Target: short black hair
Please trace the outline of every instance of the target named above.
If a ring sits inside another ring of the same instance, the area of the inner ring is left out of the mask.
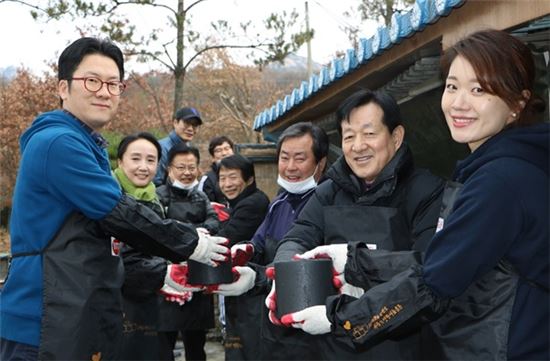
[[[117,151],[117,159],[121,160],[126,152],[129,145],[135,141],[140,139],[144,139],[150,142],[154,145],[157,150],[157,160],[159,160],[162,153],[162,150],[160,145],[156,138],[152,134],[148,132],[139,132],[137,133],[131,134],[124,137],[120,142]]]
[[[300,122],[295,124],[294,124],[284,130],[280,136],[277,143],[277,157],[279,157],[282,145],[285,140],[291,138],[297,138],[309,134],[313,140],[312,151],[318,164],[323,158],[327,157],[329,149],[329,140],[328,136],[324,130],[318,126],[314,125],[310,122]]]
[[[232,169],[236,169],[240,170],[244,181],[248,181],[251,177],[255,177],[254,164],[247,158],[239,154],[235,154],[224,158],[220,161],[219,166],[216,171],[218,177],[219,179],[219,173],[221,168]]]
[[[116,64],[118,68],[121,82],[124,78],[124,61],[122,52],[119,47],[109,40],[101,40],[96,38],[84,37],[75,41],[62,51],[58,61],[58,80],[71,80],[76,69],[80,64],[85,56],[93,54],[99,54],[111,58]]]
[[[200,154],[199,149],[193,146],[184,143],[180,143],[172,147],[168,153],[168,155],[167,164],[170,165],[175,157],[176,155],[185,154],[191,154],[195,156],[198,165],[200,162]]]
[[[211,156],[214,156],[214,151],[216,147],[221,145],[226,142],[230,145],[233,150],[234,144],[227,136],[216,136],[211,139],[209,143],[208,150]]]
[[[402,121],[400,109],[395,99],[390,94],[383,91],[374,91],[366,89],[362,89],[353,94],[341,103],[336,112],[337,127],[340,135],[342,134],[342,122],[346,121],[349,122],[349,117],[352,111],[357,108],[372,103],[374,103],[381,107],[383,113],[382,122],[388,129],[391,134],[397,126],[402,125]]]

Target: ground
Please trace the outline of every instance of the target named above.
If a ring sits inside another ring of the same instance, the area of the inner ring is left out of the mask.
[[[207,361],[224,361],[225,357],[224,349],[220,341],[207,341],[205,347],[206,353],[206,357]],[[181,342],[177,342],[176,349],[175,361],[185,361],[184,353]]]

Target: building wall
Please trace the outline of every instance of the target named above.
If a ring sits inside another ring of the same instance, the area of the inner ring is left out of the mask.
[[[269,199],[272,200],[277,194],[279,187],[277,184],[277,179],[278,171],[277,166],[276,145],[274,144],[236,144],[236,152],[250,159],[254,163],[257,186],[268,195]]]

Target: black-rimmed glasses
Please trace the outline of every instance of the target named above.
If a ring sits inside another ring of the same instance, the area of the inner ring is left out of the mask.
[[[68,80],[83,80],[85,89],[91,92],[96,93],[102,88],[104,84],[107,84],[107,89],[110,94],[114,96],[120,96],[124,91],[127,85],[120,81],[104,81],[96,77],[74,77]]]

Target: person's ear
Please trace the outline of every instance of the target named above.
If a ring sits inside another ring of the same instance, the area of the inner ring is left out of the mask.
[[[317,166],[318,167],[317,172],[317,173],[315,176],[316,180],[325,172],[325,168],[327,164],[327,157],[323,157],[319,162]]]
[[[119,167],[120,169],[121,163],[121,159],[117,159],[117,167]]]
[[[523,99],[518,102],[518,114],[522,112],[527,104],[531,97],[531,92],[528,90],[523,90],[522,93],[522,97]]]
[[[69,87],[68,80],[60,80],[58,83],[58,93],[62,101],[63,101],[67,100],[69,93]]]
[[[531,96],[531,92],[528,90],[523,90],[521,94],[523,99],[518,101],[517,106],[511,111],[510,115],[507,120],[507,124],[510,124],[516,121],[525,107]]]
[[[251,185],[254,181],[254,177],[252,175],[246,182],[246,186],[247,186]]]
[[[399,124],[392,132],[392,140],[396,149],[400,149],[399,148],[403,142],[405,133],[405,130],[403,126]]]

